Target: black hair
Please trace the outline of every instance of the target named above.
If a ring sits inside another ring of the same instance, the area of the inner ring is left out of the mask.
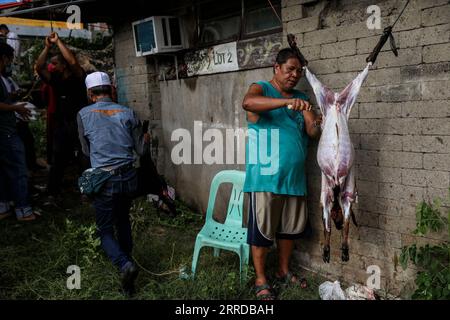
[[[59,53],[55,54],[52,58],[52,59],[55,58],[61,63],[65,65],[67,65],[67,62],[64,57],[61,53]]]
[[[6,24],[1,24],[0,27],[0,31],[1,29],[9,31],[9,29]]]
[[[6,43],[2,42],[0,42],[0,57],[5,56],[9,58],[13,58],[14,56],[14,50],[11,46]]]
[[[90,88],[92,94],[96,96],[101,95],[107,95],[111,96],[112,94],[112,87],[108,85],[99,85],[101,86],[97,86]]]
[[[276,59],[276,63],[280,65],[281,65],[287,62],[290,58],[294,58],[299,60],[300,63],[301,61],[297,53],[293,49],[289,48],[284,48],[278,52]]]

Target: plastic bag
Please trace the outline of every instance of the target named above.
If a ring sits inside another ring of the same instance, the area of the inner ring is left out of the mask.
[[[336,281],[333,282],[327,281],[323,283],[319,286],[319,294],[322,300],[346,300],[345,292],[341,289],[340,282],[336,280]]]
[[[16,112],[15,114],[16,118],[20,119],[20,120],[28,122],[28,121],[33,120],[31,121],[37,120],[36,116],[38,116],[38,112],[36,111],[36,107],[32,104],[28,102],[18,102],[15,104],[21,104],[25,103],[25,105],[24,107],[30,110],[30,115],[27,121],[21,115]]]
[[[348,287],[345,291],[348,300],[376,300],[377,296],[373,289],[371,289],[365,286],[363,286],[359,284],[353,284],[352,286]]]

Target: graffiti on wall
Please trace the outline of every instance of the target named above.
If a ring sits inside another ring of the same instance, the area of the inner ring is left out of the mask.
[[[275,58],[278,52],[282,47],[282,34],[277,34],[238,42],[237,50],[238,58],[239,69],[249,69],[265,67],[272,66],[275,60]]]

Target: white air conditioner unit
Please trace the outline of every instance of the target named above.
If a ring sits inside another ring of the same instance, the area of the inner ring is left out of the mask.
[[[183,49],[183,37],[182,37],[180,20],[176,17],[172,16],[154,16],[145,19],[133,22],[132,24],[136,55],[138,57],[147,55],[177,51]]]

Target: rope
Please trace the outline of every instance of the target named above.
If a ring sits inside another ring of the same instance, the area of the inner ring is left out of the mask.
[[[399,19],[402,15],[404,11],[408,5],[410,1],[411,0],[407,0],[406,4],[405,5],[397,18],[391,27],[393,28],[398,21]]]
[[[270,0],[267,0],[269,3],[274,13],[280,22],[282,24],[283,24],[282,20],[276,11]]]
[[[164,276],[180,272],[177,268],[177,270],[168,271],[160,273],[155,273],[150,271],[145,268],[137,261],[135,257],[133,257],[133,259],[139,267],[147,273],[154,276]]]
[[[141,265],[133,255],[133,259],[139,267],[147,273],[154,276],[164,276],[176,273],[180,273],[180,268],[176,270],[173,270],[160,273],[155,273],[148,270]],[[172,248],[171,261],[173,260],[173,256],[174,252],[175,243],[173,243]]]
[[[374,64],[382,48],[388,39],[390,40],[391,49],[396,57],[397,55],[398,57],[398,50],[395,44],[395,42],[394,38],[392,34],[392,31],[395,25],[399,20],[408,5],[410,1],[411,0],[407,0],[407,1],[400,13],[395,21],[392,25],[385,28],[377,44],[371,53],[366,59],[367,62]]]

